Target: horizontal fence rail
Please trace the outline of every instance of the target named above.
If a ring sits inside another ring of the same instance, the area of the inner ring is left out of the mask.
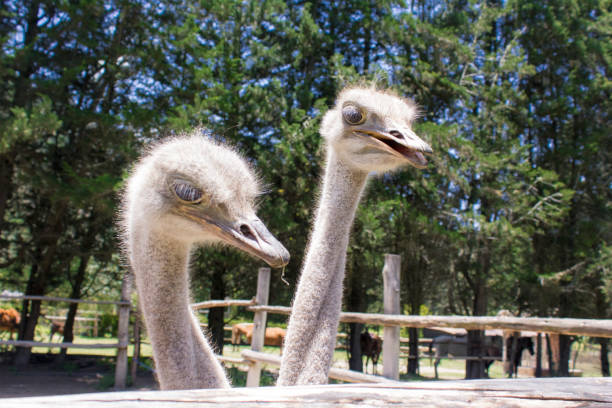
[[[42,315],[40,316],[48,320],[59,320],[61,321],[66,320],[66,316],[54,316],[46,315]],[[95,318],[81,317],[76,316],[74,319],[76,321],[94,321],[99,320],[99,318]]]
[[[224,300],[213,300],[191,304],[191,308],[194,310],[207,309],[212,308],[219,307],[240,306],[245,307],[257,305],[255,298],[248,300],[234,300],[230,299]]]
[[[51,301],[71,303],[98,304],[102,305],[106,304],[117,305],[128,305],[132,304],[128,301],[99,301],[93,300],[75,299],[59,297],[54,297],[34,295],[0,295],[0,299],[15,300],[32,300]]]
[[[336,368],[332,367],[330,370],[329,377],[335,379],[343,381],[365,383],[374,383],[399,384],[399,382],[383,377],[365,374],[359,372],[343,369]],[[240,353],[245,360],[278,366],[281,364],[281,358],[280,356],[249,350],[244,350]]]
[[[90,349],[107,348],[111,348],[126,347],[128,344],[112,343],[93,343],[89,344],[77,343],[69,343],[65,342],[61,343],[43,342],[20,340],[0,340],[0,344],[5,345],[10,345],[18,347],[30,347],[73,348]]]
[[[511,331],[530,331],[584,336],[612,338],[612,319],[541,318],[532,317],[458,316],[427,316],[405,315],[387,315],[362,313],[342,312],[339,321],[347,323],[361,323],[388,326],[394,326],[424,328],[429,327],[462,328],[469,330],[499,329]],[[247,309],[253,311],[262,311],[279,314],[290,315],[291,307],[275,306],[252,306]]]

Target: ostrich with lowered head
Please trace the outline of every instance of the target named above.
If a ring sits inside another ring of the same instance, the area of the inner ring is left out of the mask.
[[[350,231],[356,209],[370,173],[383,173],[408,165],[421,169],[426,167],[427,161],[424,154],[431,154],[433,149],[413,132],[412,125],[417,116],[417,109],[415,104],[388,91],[379,91],[372,88],[349,87],[340,93],[334,107],[326,113],[322,121],[320,132],[326,143],[326,164],[322,183],[320,199],[314,225],[293,304],[287,332],[278,385],[323,384],[327,382],[334,349],[341,305],[346,254]]]
[[[135,276],[140,302],[151,343],[159,382],[162,389],[220,388],[230,386],[226,376],[201,331],[198,320],[191,312],[188,269],[191,251],[196,244],[225,244],[235,247],[263,260],[273,267],[280,267],[288,263],[289,253],[256,216],[255,203],[260,191],[257,179],[243,158],[234,151],[210,139],[198,135],[192,134],[172,139],[156,146],[135,165],[124,192],[121,222],[125,250]]]

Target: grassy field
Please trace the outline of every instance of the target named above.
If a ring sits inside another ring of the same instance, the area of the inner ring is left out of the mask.
[[[581,371],[581,375],[587,377],[596,377],[601,375],[599,363],[599,350],[597,346],[589,344],[581,344],[575,366],[576,369]],[[443,359],[438,367],[439,379],[464,379],[465,362],[461,360],[455,360]],[[68,349],[68,354],[107,356],[111,357],[116,355],[116,350],[111,348],[87,349],[75,349]],[[434,373],[433,360],[423,357],[420,361],[420,376],[410,380],[419,379],[423,380],[434,379]],[[117,343],[117,339],[106,337],[98,338],[75,336],[75,343],[88,344],[102,343],[107,344]],[[347,353],[343,350],[336,350],[334,357],[334,367],[347,368]],[[240,351],[251,347],[247,345],[240,345],[238,350],[234,351],[232,344],[225,344],[223,352],[224,356],[240,357]],[[489,372],[490,378],[504,378],[502,362],[494,362],[490,368]],[[153,356],[150,344],[144,341],[141,345],[141,356],[144,358]],[[400,374],[406,375],[406,358],[400,358]],[[263,352],[279,355],[280,351],[278,347],[266,347]],[[523,366],[535,365],[526,351]],[[47,353],[48,349],[44,347],[33,347],[33,353]],[[279,368],[271,366],[265,368],[274,374]],[[380,361],[377,368],[377,373],[382,375],[382,361]],[[128,347],[128,356],[133,356],[133,344]],[[371,363],[367,368],[367,373],[372,373],[373,369]],[[52,348],[51,353],[59,353],[59,348]],[[239,365],[237,369],[241,371],[247,368]],[[545,360],[542,365],[548,366]],[[570,361],[570,369],[574,362]],[[576,348],[574,346],[573,357]]]

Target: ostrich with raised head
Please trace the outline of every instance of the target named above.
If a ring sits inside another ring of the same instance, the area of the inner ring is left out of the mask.
[[[417,116],[417,107],[412,101],[404,99],[389,91],[381,91],[371,88],[350,87],[339,93],[335,106],[326,113],[322,121],[320,132],[325,140],[326,150],[326,161],[318,208],[306,255],[293,304],[287,332],[278,385],[313,384],[323,384],[327,382],[334,349],[341,305],[346,255],[350,232],[357,206],[370,173],[380,174],[407,166],[426,168],[427,161],[424,155],[433,153],[431,147],[413,132],[412,125]]]
[[[281,267],[288,263],[289,253],[256,215],[255,203],[260,191],[258,180],[245,160],[233,150],[196,133],[171,139],[154,147],[134,167],[124,192],[121,222],[125,252],[133,270],[140,301],[152,347],[159,382],[162,389],[220,388],[230,386],[225,374],[201,331],[199,323],[190,308],[189,276],[188,271],[191,251],[197,245],[225,244],[235,247],[263,260],[273,267]]]

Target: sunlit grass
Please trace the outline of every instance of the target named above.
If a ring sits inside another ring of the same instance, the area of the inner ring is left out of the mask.
[[[601,373],[598,361],[598,349],[594,347],[589,347],[588,351],[582,352],[577,360],[576,369],[581,371],[583,377],[600,377]],[[465,360],[458,360],[442,359],[438,367],[439,379],[463,379],[465,375]],[[103,348],[87,349],[73,348],[68,350],[69,355],[91,355],[112,357],[116,356],[116,348]],[[415,379],[434,379],[434,359],[420,358],[420,376]],[[85,344],[112,344],[117,343],[117,338],[104,337],[92,338],[94,337],[75,336],[74,343]],[[236,349],[230,344],[225,344],[223,351],[224,356],[239,358],[242,350],[250,349],[250,345],[240,345]],[[334,367],[348,368],[346,350],[337,349],[334,354]],[[496,361],[490,366],[489,373],[490,378],[505,378],[502,362]],[[152,357],[152,349],[147,339],[142,340],[140,353],[142,358]],[[280,347],[265,346],[263,352],[275,355],[280,355]],[[400,358],[400,374],[405,375],[407,362],[405,358]],[[47,353],[49,349],[45,347],[33,347],[33,353]],[[377,374],[382,375],[382,355],[377,368]],[[131,343],[128,347],[128,356],[132,358],[134,347]],[[278,367],[265,365],[265,369],[276,372]],[[53,347],[50,352],[57,354],[61,350],[57,347]],[[373,373],[371,361],[367,368],[367,373]],[[48,336],[37,336],[37,340],[48,340]],[[547,367],[546,359],[542,366]],[[247,369],[244,365],[238,369]],[[233,365],[226,362],[227,367]],[[54,341],[58,341],[57,335]]]
[[[116,348],[69,348],[67,354],[72,355],[85,355],[108,356],[116,356]],[[95,338],[93,337],[75,336],[74,343],[81,344],[115,344],[119,341],[116,338],[102,337]],[[152,356],[152,352],[151,345],[147,343],[141,343],[141,348],[140,355],[144,357],[148,357]],[[45,347],[32,347],[32,353],[45,353],[49,352],[49,348]],[[132,358],[134,347],[132,343],[128,347],[128,356]],[[55,354],[60,352],[60,347],[52,347],[50,352]],[[58,337],[56,337],[54,342],[58,342]],[[48,338],[43,341],[47,342]]]

